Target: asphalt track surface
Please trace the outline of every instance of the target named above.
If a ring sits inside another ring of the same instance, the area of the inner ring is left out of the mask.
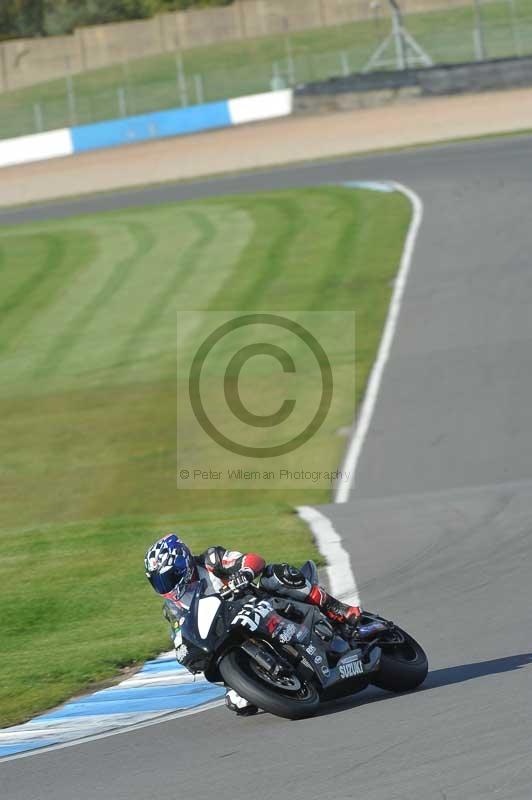
[[[221,708],[105,739],[4,763],[0,768],[0,795],[7,800],[142,800],[146,798],[254,798],[401,800],[530,800],[532,789],[530,714],[532,710],[531,576],[532,474],[532,140],[522,137],[353,159],[108,196],[0,215],[0,223],[216,194],[361,179],[395,179],[411,187],[424,199],[425,212],[395,338],[359,466],[355,488],[348,504],[320,509],[331,517],[350,553],[364,604],[404,624],[427,647],[432,669],[422,690],[401,697],[374,690],[326,708],[320,717],[292,723],[264,714],[240,721]]]

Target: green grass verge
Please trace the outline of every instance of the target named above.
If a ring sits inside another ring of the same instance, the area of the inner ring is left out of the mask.
[[[176,378],[175,373],[176,308],[357,311],[356,369],[359,400],[379,342],[411,209],[403,195],[325,187],[173,204],[0,229],[0,349],[3,365],[0,413],[2,452],[0,475],[0,637],[4,649],[0,667],[0,724],[15,722],[57,702],[94,681],[109,677],[121,666],[147,658],[167,645],[165,626],[159,620],[159,603],[142,574],[142,556],[157,532],[179,525],[195,549],[218,543],[237,548],[256,548],[268,558],[284,558],[297,563],[317,554],[308,533],[292,511],[294,504],[325,501],[325,489],[260,491],[177,491],[175,483]],[[321,467],[335,469],[346,444],[335,425],[349,423],[354,413],[352,395],[346,396],[332,426],[323,425],[318,443]]]
[[[274,71],[284,82],[299,83],[324,79],[341,74],[347,67],[352,73],[362,69],[373,51],[388,31],[388,20],[370,20],[291,34],[290,39],[277,36],[214,45],[186,50],[183,58],[187,84],[188,102],[210,101],[270,90]],[[72,81],[75,109],[69,105],[65,80],[57,80],[0,95],[0,139],[33,132],[40,128],[39,114],[45,130],[119,117],[122,113],[118,90],[123,89],[127,114],[138,114],[181,105],[181,96],[177,87],[175,54],[164,54],[74,76]],[[406,15],[405,19],[409,30],[429,53],[435,64],[475,60],[473,37],[474,18],[472,5],[448,10]],[[482,5],[481,11],[486,51],[489,58],[530,54],[532,50],[532,0],[496,0]],[[198,79],[203,87],[201,98],[195,93]]]

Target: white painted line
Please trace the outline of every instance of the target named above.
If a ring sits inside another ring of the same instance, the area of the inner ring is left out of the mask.
[[[396,278],[392,297],[376,360],[371,372],[360,413],[357,419],[355,430],[350,442],[340,470],[348,478],[337,485],[334,496],[334,503],[345,503],[348,499],[355,482],[357,466],[373,415],[384,371],[390,352],[398,322],[404,292],[411,265],[414,250],[423,215],[423,202],[416,192],[400,183],[389,181],[390,186],[407,197],[412,205],[413,214],[405,242],[399,270]]]
[[[392,181],[378,183],[359,181],[344,184],[356,188],[364,188],[382,191],[384,185],[407,196],[412,205],[412,217],[404,246],[399,269],[395,281],[394,289],[376,360],[371,372],[360,413],[356,421],[354,431],[340,469],[341,474],[347,478],[336,486],[333,499],[334,503],[346,503],[354,485],[356,469],[373,415],[385,367],[388,360],[399,318],[402,300],[423,215],[423,203],[418,194],[405,185]],[[331,593],[344,601],[354,605],[361,605],[359,592],[348,552],[343,548],[341,538],[328,518],[313,507],[303,506],[296,509],[299,515],[310,527],[320,552],[327,560],[327,580]]]
[[[190,683],[190,674],[178,675],[170,678],[163,676],[155,676],[145,680],[133,678],[129,679],[121,684],[121,688],[144,687],[159,685],[171,686]]]
[[[298,515],[309,525],[316,541],[319,551],[327,558],[327,577],[328,587],[334,596],[346,600],[354,605],[359,605],[359,596],[353,571],[351,566],[349,554],[343,548],[341,538],[334,528],[331,521],[316,509],[309,506],[302,506],[297,508]]]

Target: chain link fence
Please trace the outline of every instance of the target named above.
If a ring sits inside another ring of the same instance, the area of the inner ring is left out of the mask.
[[[362,71],[373,52],[389,31],[390,21],[379,2],[372,2],[373,17],[365,22],[246,42],[220,45],[128,61],[114,67],[73,75],[65,64],[65,78],[0,95],[0,139],[59,128],[186,106],[262,92]],[[473,6],[420,14],[404,14],[404,25],[428,54],[434,63],[452,63],[532,54],[532,0],[498,0],[478,6],[477,16]]]

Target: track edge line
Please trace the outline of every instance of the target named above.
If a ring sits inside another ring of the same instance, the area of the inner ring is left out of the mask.
[[[390,304],[376,359],[371,371],[360,412],[357,418],[354,431],[341,464],[340,471],[342,475],[347,474],[348,478],[336,486],[333,497],[333,502],[338,504],[347,502],[352,489],[355,484],[355,476],[358,463],[374,412],[385,367],[389,357],[399,318],[403,296],[411,266],[414,251],[424,212],[423,200],[413,189],[395,181],[387,181],[386,183],[405,196],[411,203],[413,212],[405,242]]]

